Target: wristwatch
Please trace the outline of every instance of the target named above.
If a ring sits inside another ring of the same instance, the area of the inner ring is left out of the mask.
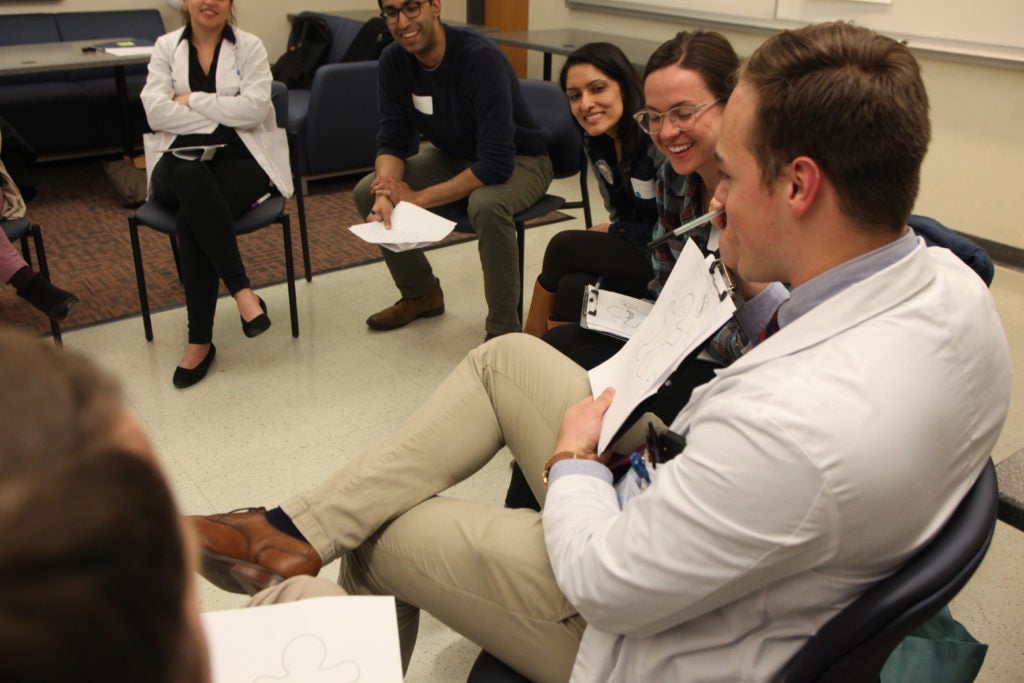
[[[545,464],[543,468],[542,475],[543,484],[547,487],[548,483],[550,468],[557,462],[568,459],[584,459],[598,461],[596,454],[586,453],[580,453],[573,451],[561,451],[554,454]]]

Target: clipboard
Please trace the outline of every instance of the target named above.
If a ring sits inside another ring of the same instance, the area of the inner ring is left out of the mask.
[[[580,322],[583,328],[624,340],[629,340],[654,306],[653,302],[633,297],[608,290],[600,290],[601,279],[596,284],[585,286]],[[737,299],[736,288],[730,275],[720,259],[714,259],[707,268],[719,294],[719,302],[731,296],[738,307],[742,302]]]

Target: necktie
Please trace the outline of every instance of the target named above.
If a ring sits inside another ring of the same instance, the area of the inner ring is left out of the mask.
[[[778,317],[779,309],[777,308],[772,315],[765,327],[761,332],[758,338],[758,344],[762,343],[769,337],[778,331],[779,329]]]

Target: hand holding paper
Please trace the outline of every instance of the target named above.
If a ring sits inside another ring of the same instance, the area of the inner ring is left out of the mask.
[[[377,244],[396,252],[417,248],[439,241],[449,234],[455,226],[455,222],[447,220],[429,211],[409,202],[399,202],[391,213],[391,229],[385,229],[384,223],[377,221],[351,226],[350,231],[367,242]]]

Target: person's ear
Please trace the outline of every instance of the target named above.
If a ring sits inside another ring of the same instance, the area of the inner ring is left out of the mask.
[[[795,217],[800,218],[813,206],[819,195],[821,189],[823,177],[820,166],[811,158],[804,156],[800,156],[791,161],[784,174],[785,182],[786,198]]]

